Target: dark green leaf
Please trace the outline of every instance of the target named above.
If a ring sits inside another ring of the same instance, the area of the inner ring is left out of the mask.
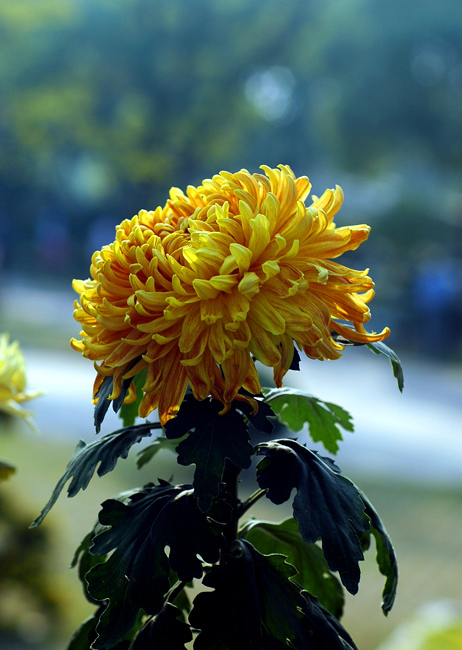
[[[308,423],[310,435],[314,442],[321,442],[328,451],[335,454],[338,450],[338,441],[342,440],[340,427],[348,431],[353,431],[352,419],[349,413],[340,406],[319,399],[294,389],[273,389],[266,393],[265,400],[270,405],[280,421],[294,431],[299,431]]]
[[[129,378],[122,381],[121,389],[117,398],[111,400],[110,397],[113,391],[113,376],[106,376],[103,381],[98,391],[95,396],[98,398],[94,411],[94,421],[97,434],[100,432],[101,425],[108,410],[111,404],[116,414],[121,408],[130,386],[134,380],[134,378]],[[137,357],[128,365],[127,370],[135,366],[142,357]]]
[[[390,538],[379,516],[365,495],[361,492],[361,497],[365,505],[365,513],[369,517],[371,524],[370,533],[374,536],[376,547],[376,557],[378,566],[380,571],[386,578],[385,584],[382,596],[382,609],[385,615],[392,609],[395,599],[398,580],[398,567],[395,552]]]
[[[98,397],[98,401],[95,405],[94,412],[94,421],[96,432],[99,433],[101,428],[102,423],[111,403],[109,397],[113,390],[113,376],[106,376],[103,381],[95,397]]]
[[[317,599],[307,592],[303,590],[302,595],[305,600],[306,604],[303,610],[309,622],[309,626],[312,632],[314,644],[314,650],[325,650],[333,648],[338,648],[338,650],[357,650],[355,643],[337,619],[330,612],[325,609]]]
[[[3,481],[7,479],[13,474],[15,473],[16,469],[14,466],[9,463],[5,461],[0,461],[0,481]]]
[[[239,541],[231,551],[223,555],[223,560],[220,566],[213,567],[203,580],[203,584],[215,591],[200,593],[194,600],[190,620],[191,625],[201,630],[195,642],[195,650],[259,650],[264,647],[265,636],[274,637],[284,645],[287,638],[294,639],[297,627],[303,617],[298,609],[304,604],[296,585],[288,579],[296,573],[295,569],[286,563],[283,555],[273,555],[266,558],[245,541]]]
[[[211,508],[214,499],[218,496],[220,483],[222,479],[226,458],[242,469],[249,468],[254,451],[249,441],[249,435],[243,414],[238,412],[234,407],[223,415],[219,415],[224,406],[216,400],[197,401],[192,395],[187,395],[176,417],[168,422],[165,427],[167,438],[177,438],[189,432],[188,437],[177,446],[178,463],[182,465],[196,464],[193,484],[199,507],[205,513]]]
[[[99,439],[87,445],[84,441],[80,440],[68,465],[64,474],[57,484],[48,502],[37,519],[33,522],[32,527],[39,525],[55,503],[67,481],[72,477],[72,480],[68,488],[68,497],[74,497],[80,489],[86,489],[99,463],[97,473],[100,477],[113,470],[119,458],[126,458],[132,445],[139,442],[143,437],[150,436],[152,430],[161,428],[160,423],[145,423],[140,425],[118,430]]]
[[[71,567],[74,568],[78,563],[78,574],[83,587],[84,593],[87,599],[94,604],[100,604],[100,601],[96,601],[89,593],[85,577],[89,570],[94,566],[105,560],[106,556],[99,556],[95,555],[90,552],[90,547],[93,537],[99,532],[103,530],[100,524],[98,523],[91,532],[86,535],[77,549],[72,560]]]
[[[257,474],[260,487],[268,490],[267,497],[277,504],[287,501],[294,487],[297,491],[293,504],[294,517],[299,522],[301,534],[306,543],[314,543],[321,537],[323,551],[330,569],[339,572],[343,585],[353,594],[357,592],[360,576],[359,561],[364,559],[360,541],[361,534],[370,528],[369,521],[364,512],[364,505],[359,491],[340,471],[331,459],[323,457],[292,440],[280,440],[258,445],[256,453],[266,457],[257,465]]]
[[[403,370],[401,362],[399,358],[394,351],[381,341],[367,344],[367,347],[373,352],[377,354],[381,354],[386,356],[390,361],[392,366],[393,374],[397,381],[399,389],[402,393],[404,385],[404,377]]]
[[[138,408],[143,396],[142,388],[145,382],[146,376],[146,369],[137,374],[133,379],[133,381],[136,391],[136,399],[130,404],[124,404],[120,407],[119,416],[122,420],[124,427],[133,426],[138,415]]]
[[[344,595],[342,587],[339,581],[330,571],[320,547],[315,544],[307,544],[301,536],[298,523],[292,518],[277,524],[263,521],[253,520],[249,521],[241,531],[241,535],[263,554],[280,553],[286,555],[289,562],[294,565],[298,572],[296,580],[302,587],[318,598],[322,605],[338,619],[343,615]]]
[[[274,420],[276,419],[275,414],[269,405],[261,399],[255,399],[258,405],[258,409],[256,413],[254,413],[251,404],[247,402],[235,402],[234,407],[238,410],[245,414],[250,423],[254,428],[263,433],[271,434],[274,428]]]
[[[104,610],[104,605],[96,610],[95,614],[87,618],[76,631],[73,635],[67,650],[92,650],[94,647],[93,643],[97,640],[97,633],[96,628],[101,615]],[[138,619],[130,633],[123,639],[111,647],[111,650],[129,650],[131,647],[132,640],[142,625],[142,618],[146,617],[141,611]]]
[[[300,356],[295,346],[294,347],[294,355],[291,364],[289,368],[291,370],[299,371],[300,369]]]
[[[67,650],[91,650],[94,648],[93,644],[97,637],[96,627],[98,623],[101,612],[105,607],[101,607],[95,614],[87,618],[76,631],[73,635]],[[130,650],[132,634],[129,634],[127,638],[120,641],[110,648],[112,650]],[[141,623],[137,623],[134,629],[136,632],[140,624]]]
[[[138,453],[137,458],[137,467],[140,468],[146,464],[159,452],[165,450],[175,452],[177,446],[180,442],[177,440],[168,440],[165,436],[161,436],[152,443]],[[183,437],[180,441],[185,438]]]
[[[97,565],[86,574],[90,595],[98,601],[110,600],[97,626],[98,640],[93,644],[96,650],[108,650],[132,628],[140,609],[151,615],[158,615],[164,604],[164,598],[170,586],[169,579],[170,569],[174,571],[182,581],[188,582],[202,575],[202,562],[198,556],[206,562],[213,563],[217,561],[223,538],[210,524],[205,516],[198,509],[192,486],[172,486],[164,481],[156,486],[148,486],[126,498],[125,503],[115,500],[109,500],[103,503],[99,518],[100,523],[107,528],[94,537],[91,552],[97,556],[113,552],[105,562]],[[165,552],[166,546],[170,549],[168,558]]]
[[[196,596],[190,616],[190,623],[201,630],[195,642],[194,650],[258,650],[264,649],[282,650],[288,647],[288,642],[299,650],[317,650],[322,647],[331,650],[346,650],[338,632],[331,623],[330,616],[321,607],[309,609],[308,602],[299,586],[290,579],[297,571],[285,561],[285,557],[279,554],[263,555],[243,539],[223,552],[221,564],[213,567],[203,580],[204,585],[215,589]]]
[[[96,628],[99,618],[96,614],[86,618],[72,636],[69,644],[66,650],[90,650],[91,645],[96,638]]]
[[[155,648],[159,648],[159,650],[185,650],[185,644],[192,640],[192,635],[191,630],[188,624],[184,622],[184,618],[180,610],[171,603],[166,603],[164,607],[159,614],[146,623],[138,633],[131,645],[130,650],[151,650]]]

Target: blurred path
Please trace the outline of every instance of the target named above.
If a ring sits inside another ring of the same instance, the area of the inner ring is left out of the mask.
[[[388,360],[365,349],[351,348],[346,350],[343,359],[332,362],[302,361],[301,372],[288,372],[286,385],[302,389],[322,399],[341,405],[352,414],[355,425],[355,433],[346,432],[337,458],[340,466],[347,476],[351,472],[371,474],[385,478],[411,476],[417,480],[443,483],[448,482],[462,484],[462,368],[448,367],[435,362],[419,362],[415,360],[404,360],[405,391],[400,394]],[[76,441],[81,437],[87,441],[94,439],[93,408],[90,400],[94,375],[92,364],[75,353],[62,353],[30,350],[25,350],[30,388],[42,388],[47,391],[46,395],[34,401],[33,406],[42,435],[48,438],[66,437]],[[103,425],[103,435],[120,427],[120,420],[110,411]],[[298,439],[304,441],[307,437],[301,432]]]
[[[352,414],[355,426],[354,434],[346,432],[338,455],[340,467],[355,471],[384,476],[409,476],[424,481],[449,482],[462,484],[462,368],[450,367],[438,363],[413,359],[402,360],[404,369],[404,391],[400,394],[388,360],[365,349],[348,348],[342,359],[332,362],[311,363],[304,361],[298,378],[294,372],[288,383],[301,388],[321,398],[341,405]]]

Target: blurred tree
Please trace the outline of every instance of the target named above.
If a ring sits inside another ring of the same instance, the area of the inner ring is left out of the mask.
[[[89,224],[103,213],[114,215],[114,224],[138,211],[164,202],[168,186],[199,182],[217,168],[255,167],[263,161],[267,164],[290,163],[297,173],[331,166],[374,174],[397,168],[407,183],[417,176],[431,181],[434,168],[454,170],[461,164],[462,115],[459,108],[462,90],[461,22],[453,19],[460,9],[455,0],[438,5],[418,2],[377,4],[369,0],[340,1],[256,0],[196,0],[132,0],[4,0],[0,7],[0,219],[13,218],[19,229],[3,229],[13,241],[3,247],[6,266],[21,268],[32,264],[35,250],[33,224],[40,212],[65,213],[73,248],[66,255],[70,270],[83,262],[83,240]]]

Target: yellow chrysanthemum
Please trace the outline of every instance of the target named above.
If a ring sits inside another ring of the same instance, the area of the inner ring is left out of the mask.
[[[23,354],[17,341],[9,344],[9,336],[6,332],[0,335],[0,410],[8,414],[21,417],[35,433],[37,430],[33,421],[33,413],[24,409],[20,404],[43,394],[42,391],[26,391],[26,381],[25,362]]]
[[[353,341],[364,343],[382,340],[390,334],[387,328],[379,334],[366,334],[363,324],[371,318],[367,304],[374,294],[368,271],[355,271],[330,260],[356,247],[368,237],[370,228],[365,225],[336,228],[333,220],[343,201],[342,189],[328,190],[308,207],[304,204],[311,187],[307,177],[296,178],[288,165],[276,169],[262,167],[264,174],[222,172],[198,187],[188,187],[186,194],[174,187],[164,208],[142,212],[117,226],[115,242],[92,255],[91,279],[72,284],[81,297],[73,316],[81,323],[83,341],[72,340],[72,346],[94,362],[98,373],[94,388],[95,396],[105,376],[113,376],[114,384],[111,400],[120,394],[122,382],[147,369],[139,415],[144,418],[157,407],[162,424],[175,415],[189,385],[198,401],[212,395],[228,407],[242,387],[254,395],[261,391],[253,357],[274,370],[274,381],[279,387],[293,359],[294,343],[312,359],[338,359],[343,348],[331,335],[331,329]],[[352,322],[354,330],[339,323],[337,319]],[[125,401],[135,398],[133,384]]]

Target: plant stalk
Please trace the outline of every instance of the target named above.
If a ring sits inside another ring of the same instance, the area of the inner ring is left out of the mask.
[[[231,542],[237,539],[238,535],[238,523],[240,516],[240,502],[238,498],[238,489],[239,479],[242,469],[233,463],[228,459],[226,459],[222,480],[222,484],[221,493],[232,510],[232,515],[230,520],[226,525],[223,532],[227,542]]]
[[[260,489],[255,492],[244,502],[239,505],[239,518],[246,512],[262,497],[267,493],[267,489]]]

